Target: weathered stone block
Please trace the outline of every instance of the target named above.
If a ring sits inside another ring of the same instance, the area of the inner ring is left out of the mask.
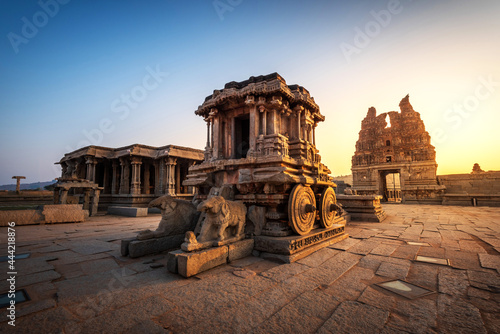
[[[36,224],[40,224],[44,222],[44,218],[40,210],[0,210],[0,227],[7,227],[9,222],[15,222],[17,226],[24,225]]]
[[[128,249],[130,242],[131,242],[138,239],[135,238],[130,238],[126,239],[123,239],[121,242],[121,255],[123,256],[127,256],[129,253]]]
[[[148,210],[148,208],[129,207],[111,206],[107,208],[107,213],[112,215],[116,215],[132,217],[143,217],[147,216]]]
[[[228,246],[220,246],[222,247],[212,248],[205,250],[194,252],[180,254],[177,256],[178,270],[179,274],[185,277],[190,277],[197,274],[220,265],[227,263],[228,255]]]
[[[45,218],[45,223],[50,223],[73,222],[81,222],[85,220],[84,212],[81,205],[75,204],[58,204],[56,205],[44,205],[43,208],[42,214]]]
[[[129,242],[128,247],[128,255],[132,258],[134,258],[156,253],[162,252],[171,249],[178,248],[184,240],[184,235],[175,235],[171,236],[168,236],[157,238],[142,240],[134,240]]]
[[[254,240],[252,239],[247,239],[228,245],[228,261],[231,262],[251,255],[254,247]]]
[[[167,268],[169,272],[177,274],[178,272],[178,257],[180,254],[184,254],[184,251],[180,250],[174,250],[176,251],[172,251],[167,254]]]

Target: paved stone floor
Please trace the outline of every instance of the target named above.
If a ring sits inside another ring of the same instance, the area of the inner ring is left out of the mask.
[[[188,279],[167,272],[165,254],[133,259],[120,257],[120,239],[134,236],[136,231],[157,226],[160,215],[138,218],[107,216],[94,217],[84,223],[16,227],[17,253],[31,252],[29,259],[16,260],[17,288],[26,288],[31,300],[17,305],[16,327],[7,326],[6,309],[0,310],[0,332],[43,333],[272,333],[500,333],[500,208],[487,208],[403,205],[384,205],[388,218],[382,223],[349,223],[347,227],[350,238],[292,264],[281,264],[254,257],[248,257]],[[412,300],[380,288],[374,284],[398,278],[435,292]],[[449,259],[450,265],[438,265],[414,261],[416,255]],[[8,290],[6,279],[7,262],[0,264],[0,293]],[[6,254],[7,228],[0,228],[0,255]],[[412,245],[407,242],[421,242],[429,245]]]

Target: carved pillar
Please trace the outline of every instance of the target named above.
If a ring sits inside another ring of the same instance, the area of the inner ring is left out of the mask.
[[[143,182],[144,188],[143,193],[146,194],[150,194],[150,164],[148,163],[144,165],[144,174],[143,172],[144,178]]]
[[[279,119],[278,110],[274,109],[272,112],[272,122],[273,134],[278,134],[279,132]]]
[[[302,130],[301,121],[301,114],[303,109],[305,109],[301,106],[297,106],[299,107],[296,107],[297,114],[297,139],[300,140],[302,139],[302,133],[301,135]]]
[[[215,160],[219,158],[220,140],[220,117],[215,117],[213,120],[214,123],[213,128],[213,143],[212,156],[212,160]]]
[[[90,208],[89,215],[92,216],[96,215],[98,210],[98,205],[99,201],[100,191],[99,189],[96,189],[93,191],[92,202],[90,205]]]
[[[210,144],[211,154],[213,154],[214,140],[214,121],[213,117],[210,117],[211,135],[211,139]]]
[[[67,199],[68,191],[67,189],[62,189],[61,192],[60,200],[60,204],[65,204],[67,203]]]
[[[229,157],[233,159],[237,157],[237,151],[242,148],[241,147],[237,147],[236,142],[237,142],[236,137],[236,120],[234,116],[233,118],[231,118],[230,132],[230,136],[229,140],[230,146]]]
[[[59,188],[55,188],[53,192],[54,192],[54,202],[52,203],[57,204],[61,204],[59,203],[60,199],[60,190]]]
[[[314,147],[316,145],[315,134],[315,130],[317,126],[317,123],[314,123],[313,128],[313,143]]]
[[[175,171],[175,190],[176,194],[182,193],[181,192],[181,176],[180,178],[181,172],[181,164],[179,163],[174,167]]]
[[[97,161],[95,161],[95,158],[91,156],[87,156],[86,159],[86,179],[91,182],[95,182],[95,167],[97,163]]]
[[[205,120],[207,123],[207,138],[206,147],[209,148],[210,146],[210,127],[211,123],[210,118],[208,118]]]
[[[255,105],[254,96],[247,96],[245,103],[249,108],[249,118],[250,122],[249,129],[249,150],[246,156],[251,156],[255,152],[256,140],[257,135],[258,137],[259,119],[257,109]]]
[[[127,194],[129,193],[129,189],[130,179],[129,180],[130,174],[130,164],[127,158],[120,158],[121,171],[120,188],[119,193],[122,194]]]
[[[117,176],[118,162],[114,160],[113,159],[112,166],[112,181],[111,190],[111,194],[116,194],[117,192],[117,183],[119,183],[119,180],[117,180],[118,174]]]
[[[160,180],[160,162],[158,161],[154,161],[155,179],[155,185],[154,194],[157,195],[161,194],[162,184]]]
[[[211,153],[212,149],[211,145],[211,124],[212,126],[211,118],[209,117],[205,119],[205,120],[207,124],[207,140],[204,154],[205,158],[205,161],[209,161],[211,158]]]
[[[261,134],[265,136],[266,134],[267,136],[267,111],[264,106],[260,106],[259,108],[259,112],[262,113],[262,129]]]
[[[85,210],[89,210],[90,208],[90,193],[91,189],[88,188],[84,190],[84,198],[83,209]]]
[[[165,162],[166,170],[166,186],[165,193],[172,196],[175,196],[175,172],[176,158],[171,157],[167,157]]]
[[[104,164],[104,169],[103,174],[104,172],[103,179],[103,193],[110,193],[109,184],[109,177],[110,169],[108,163]]]
[[[141,194],[141,190],[140,185],[141,187],[140,172],[140,168],[142,164],[141,159],[140,157],[133,157],[131,162],[132,168],[132,181],[131,185],[132,185],[130,193],[133,194]]]

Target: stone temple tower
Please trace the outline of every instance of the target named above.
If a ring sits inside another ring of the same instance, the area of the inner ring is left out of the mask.
[[[438,185],[436,175],[437,166],[435,149],[430,143],[430,135],[426,130],[419,113],[415,111],[409,101],[409,94],[399,104],[401,112],[393,111],[377,115],[374,107],[369,108],[368,112],[361,125],[361,129],[352,161],[353,186],[359,194],[381,195],[385,201],[404,202],[440,203],[445,187]]]

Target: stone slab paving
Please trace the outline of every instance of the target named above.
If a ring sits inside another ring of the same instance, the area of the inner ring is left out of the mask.
[[[229,263],[187,279],[168,273],[166,253],[134,259],[122,257],[119,248],[121,239],[133,237],[139,230],[155,228],[161,216],[135,217],[97,216],[83,223],[16,227],[17,252],[31,252],[30,258],[16,261],[17,287],[26,289],[32,300],[16,305],[16,328],[7,325],[6,309],[0,309],[0,333],[7,333],[320,333],[500,333],[500,208],[415,205],[383,205],[389,217],[381,223],[349,222],[346,229],[351,237],[291,264],[282,264],[252,256]],[[399,279],[435,291],[429,295],[414,299],[408,299],[380,288],[376,283]],[[450,265],[446,266],[414,261],[417,255],[450,260]],[[0,292],[7,292],[7,261],[0,264]],[[6,255],[7,228],[0,228],[0,255]],[[421,242],[429,245],[412,245],[407,242]]]

